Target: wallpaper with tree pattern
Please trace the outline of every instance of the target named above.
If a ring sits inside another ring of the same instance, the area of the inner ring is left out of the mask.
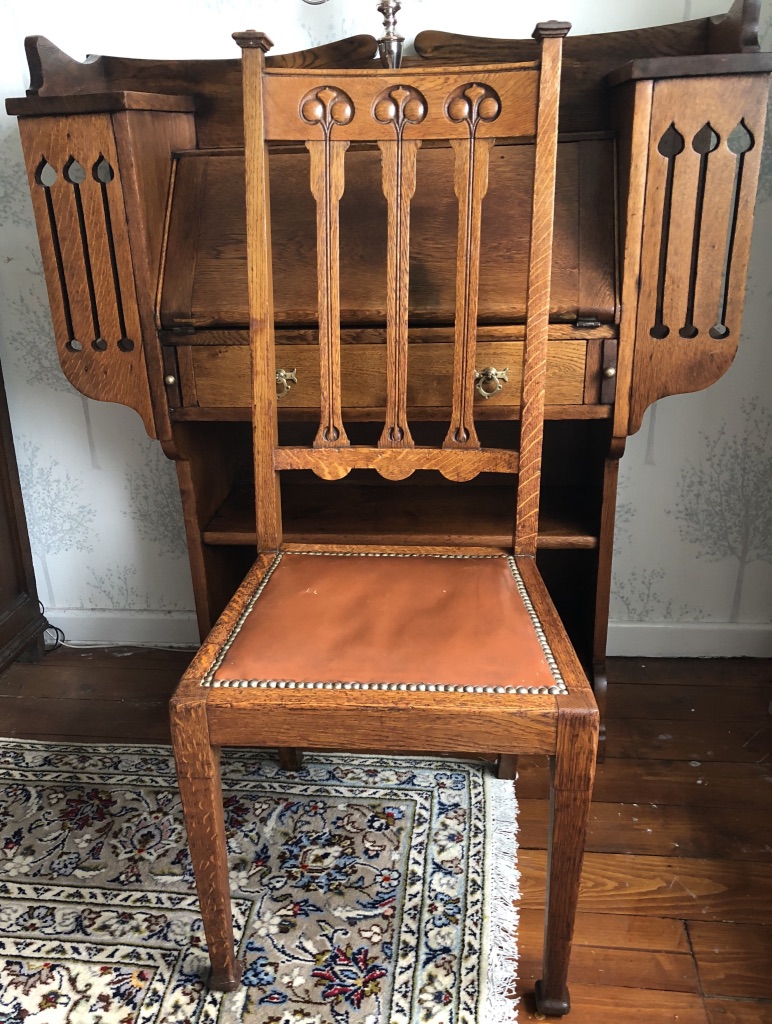
[[[175,471],[129,409],[84,398],[67,383],[56,358],[37,241],[15,120],[0,113],[0,345],[40,594],[50,618],[68,628],[68,615],[90,609],[99,613],[101,635],[80,635],[81,639],[121,640],[129,619],[149,641],[163,640],[164,616],[190,613],[189,638],[195,638],[192,595]],[[627,653],[655,652],[661,624],[719,623],[753,627],[748,653],[772,653],[772,279],[772,133],[768,129],[750,268],[743,337],[735,364],[719,383],[703,393],[666,399],[649,410],[622,463],[617,522],[612,622],[642,625]],[[28,84],[23,36],[42,33],[79,60],[88,52],[163,58],[236,57],[230,33],[250,26],[266,31],[283,51],[379,29],[376,0],[332,0],[316,8],[295,0],[192,0],[184,5],[135,0],[130,19],[120,7],[81,8],[77,18],[71,6],[40,0],[34,6],[1,0],[0,83],[4,96],[22,96]],[[556,17],[572,20],[575,33],[609,31],[723,13],[730,0],[633,0],[616,6],[589,0],[536,0],[531,4],[502,4],[497,0],[404,0],[399,25],[408,40],[425,27],[503,36],[529,36],[535,21]],[[772,48],[772,0],[764,0],[762,22],[767,49]]]

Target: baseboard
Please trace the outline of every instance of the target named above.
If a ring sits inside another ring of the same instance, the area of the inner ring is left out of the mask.
[[[195,613],[191,611],[181,612],[106,610],[74,610],[53,608],[45,610],[49,622],[63,630],[67,641],[80,642],[127,644],[135,643],[167,645],[196,645],[199,641]]]
[[[617,656],[676,657],[772,657],[772,623],[747,624],[733,623],[644,623],[610,622],[607,653]],[[199,640],[194,612],[177,612],[49,609],[46,613],[49,621],[63,630],[67,639],[74,642],[172,644],[196,644]]]
[[[644,623],[610,622],[607,649],[611,656],[657,657],[772,657],[772,623],[672,623],[666,622]]]

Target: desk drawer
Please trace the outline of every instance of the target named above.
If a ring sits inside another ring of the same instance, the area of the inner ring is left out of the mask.
[[[248,346],[194,346],[190,348],[188,371],[193,376],[194,388],[187,390],[186,404],[192,401],[203,409],[250,407],[250,356]],[[447,410],[451,403],[453,356],[453,345],[438,343],[419,343],[411,346],[408,365],[408,405],[413,410]],[[385,347],[379,344],[344,345],[341,352],[343,409],[358,412],[382,410],[386,402]],[[550,342],[548,361],[547,403],[553,405],[580,405],[584,400],[587,345],[585,340]],[[295,371],[297,380],[280,400],[279,409],[311,410],[319,408],[319,358],[317,345],[295,344],[277,344],[277,370]],[[519,407],[524,345],[522,341],[478,343],[476,365],[481,370],[489,366],[508,373],[500,391],[488,399],[476,394],[478,406],[487,410]]]

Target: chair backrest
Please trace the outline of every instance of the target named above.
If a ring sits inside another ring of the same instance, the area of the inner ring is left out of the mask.
[[[253,421],[258,550],[276,550],[282,540],[279,471],[308,468],[324,479],[339,479],[354,469],[373,469],[389,480],[405,479],[418,469],[436,470],[452,481],[467,481],[482,472],[519,473],[513,544],[516,554],[536,554],[555,187],[558,108],[562,40],[570,26],[551,21],[538,26],[533,35],[542,41],[538,63],[448,68],[314,70],[266,68],[264,56],[272,43],[256,31],[233,35],[243,50],[248,266],[253,387]],[[535,140],[535,152],[519,451],[480,447],[473,413],[481,218],[492,149],[497,139]],[[454,189],[459,202],[453,380],[450,424],[441,447],[416,447],[407,419],[410,200],[415,190],[417,154],[423,140],[447,140],[454,152]],[[275,373],[268,142],[304,142],[310,154],[310,187],[316,201],[318,302],[321,410],[319,427],[311,447],[279,446]],[[382,183],[387,206],[387,316],[385,353],[387,392],[385,423],[376,446],[351,445],[341,414],[339,206],[344,190],[345,153],[351,143],[376,142],[382,153]]]

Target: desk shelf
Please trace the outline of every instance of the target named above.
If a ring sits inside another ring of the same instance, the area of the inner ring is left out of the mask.
[[[296,543],[391,543],[511,547],[515,500],[515,488],[497,485],[457,485],[452,487],[441,484],[383,487],[375,483],[285,483],[281,489],[286,541]],[[546,487],[541,502],[539,549],[590,550],[598,547],[598,514],[593,515],[593,496],[585,489]],[[232,491],[204,529],[202,539],[208,545],[252,545],[256,544],[254,498],[245,488]]]

